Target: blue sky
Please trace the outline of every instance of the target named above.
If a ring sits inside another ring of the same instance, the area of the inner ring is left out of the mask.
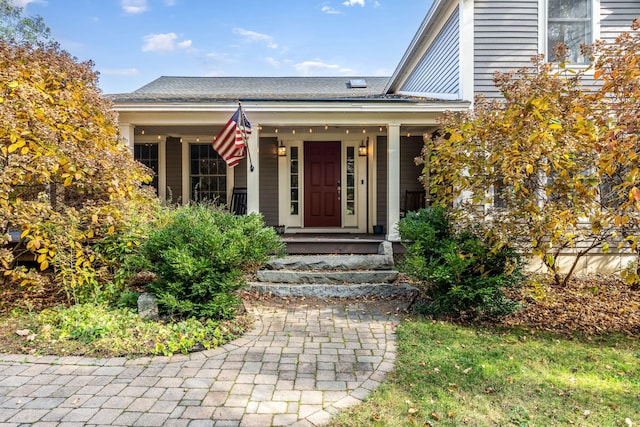
[[[432,0],[182,0],[11,0],[14,5],[23,6],[27,14],[41,16],[62,48],[81,60],[92,60],[100,76],[100,86],[104,93],[119,93],[130,92],[163,75],[180,76],[334,76],[345,75],[386,76],[392,74],[431,5]]]

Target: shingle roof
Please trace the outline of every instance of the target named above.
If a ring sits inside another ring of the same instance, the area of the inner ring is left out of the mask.
[[[113,100],[124,102],[161,100],[166,101],[228,100],[247,99],[260,99],[279,100],[302,99],[306,100],[387,98],[383,91],[390,77],[233,77],[185,77],[163,76],[128,94],[121,94],[109,95]],[[366,88],[351,88],[349,83],[351,79],[366,80]]]

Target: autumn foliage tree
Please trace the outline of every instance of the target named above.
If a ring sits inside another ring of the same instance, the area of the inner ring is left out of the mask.
[[[540,258],[553,274],[557,284],[567,281],[582,256],[597,248],[607,251],[610,245],[620,243],[621,226],[625,226],[624,237],[637,251],[640,199],[640,181],[638,133],[640,129],[640,35],[638,31],[640,21],[636,20],[631,32],[622,34],[613,44],[599,42],[585,50],[596,59],[592,68],[577,70],[565,62],[547,63],[542,56],[533,57],[531,65],[514,72],[496,73],[494,80],[504,98],[493,100],[477,97],[473,109],[465,113],[446,113],[442,119],[440,132],[436,138],[427,138],[422,162],[425,167],[425,184],[437,203],[458,208],[460,226],[481,224],[485,231],[502,244],[517,243]],[[559,255],[566,251],[572,253],[573,261],[564,266],[559,263]],[[559,46],[557,56],[563,58],[563,47]]]
[[[117,119],[111,104],[102,95],[97,85],[97,77],[90,62],[81,63],[54,44],[38,45],[0,41],[0,271],[4,278],[17,279],[24,285],[37,282],[41,276],[17,263],[18,257],[34,253],[41,272],[51,268],[71,299],[90,298],[101,285],[101,281],[113,268],[112,261],[103,256],[99,248],[122,246],[121,252],[136,244],[135,226],[146,217],[140,213],[153,211],[154,197],[143,189],[142,183],[150,179],[148,170],[134,160],[118,135]],[[10,241],[11,231],[16,232],[21,243]]]
[[[600,41],[587,48],[586,52],[597,59],[594,66],[594,77],[601,85],[593,101],[600,114],[596,117],[598,125],[603,131],[597,146],[602,175],[609,191],[603,194],[603,199],[609,206],[613,207],[612,220],[623,236],[625,244],[640,257],[640,147],[640,18],[636,18],[631,27],[632,31],[623,33],[617,37],[614,43],[608,44]],[[640,284],[640,263],[636,262],[633,267],[624,272],[625,279],[630,283]]]

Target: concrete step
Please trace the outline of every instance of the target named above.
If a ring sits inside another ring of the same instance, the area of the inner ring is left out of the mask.
[[[340,298],[373,297],[378,296],[385,297],[389,297],[418,292],[416,288],[407,284],[373,283],[341,285],[319,284],[262,283],[256,282],[250,282],[245,289],[250,292],[255,292],[268,294],[285,297],[301,297],[325,299],[330,298]]]
[[[300,283],[313,284],[330,284],[353,283],[390,283],[396,280],[399,272],[391,270],[327,271],[282,270],[259,270],[256,275],[259,282],[283,283],[302,284]]]

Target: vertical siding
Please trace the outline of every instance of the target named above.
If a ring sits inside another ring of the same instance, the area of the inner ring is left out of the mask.
[[[634,18],[640,17],[640,0],[601,0],[601,8],[600,15],[601,21],[600,38],[606,40],[613,40],[619,33],[630,30],[631,24]]]
[[[376,218],[375,225],[383,225],[386,233],[387,229],[387,171],[387,159],[386,155],[387,151],[387,136],[378,136],[376,143],[376,151],[377,155],[376,160],[376,174],[377,178],[376,187],[376,200],[377,198],[376,209],[377,213]]]
[[[182,145],[180,142],[180,138],[172,137],[167,137],[166,144],[166,172],[167,198],[171,198],[170,202],[174,203],[178,203],[182,201],[183,194],[182,183]]]
[[[493,0],[476,0],[474,8],[475,21],[474,32],[474,85],[476,93],[481,93],[489,97],[495,97],[500,96],[493,82],[493,75],[496,70],[505,71],[516,69],[530,64],[530,58],[538,53],[538,0],[497,1]]]
[[[400,173],[400,209],[404,211],[405,205],[406,191],[414,191],[423,190],[424,188],[418,180],[422,172],[422,167],[415,164],[415,158],[420,156],[421,151],[424,144],[421,136],[413,137],[405,137],[401,138],[400,151],[400,162],[401,166]]]
[[[459,91],[459,11],[457,7],[429,48],[422,57],[401,89],[402,92],[433,94],[447,94],[458,95]]]
[[[233,169],[234,179],[234,187],[247,187],[247,169],[248,157],[244,157]]]
[[[259,207],[260,212],[263,214],[266,225],[271,226],[277,226],[279,218],[278,183],[278,158],[276,152],[277,142],[277,138],[260,138],[259,143],[260,186]]]

